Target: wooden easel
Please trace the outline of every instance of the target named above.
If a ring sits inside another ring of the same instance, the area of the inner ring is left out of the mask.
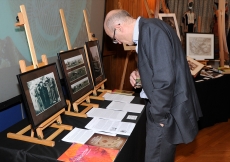
[[[219,49],[220,65],[222,67],[224,67],[224,57],[225,53],[229,53],[227,46],[226,40],[225,25],[225,0],[219,0],[218,10],[216,12],[218,23],[218,28],[219,44]]]
[[[19,62],[20,68],[22,73],[30,70],[35,69],[42,66],[47,65],[48,63],[46,55],[42,55],[42,62],[40,63],[38,63],[36,55],[34,46],[31,32],[25,7],[26,6],[22,5],[20,6],[21,12],[18,13],[17,20],[19,21],[14,25],[17,26],[24,26],[26,32],[27,40],[28,38],[28,43],[31,55],[33,65],[27,66],[26,65],[25,60],[20,60]]]
[[[87,117],[86,112],[92,108],[94,107],[96,108],[100,106],[98,104],[90,103],[90,100],[89,95],[93,93],[92,89],[91,91],[90,91],[79,99],[75,101],[72,103],[68,100],[66,100],[68,107],[67,111],[65,111],[65,114],[68,115],[73,116],[86,118]],[[60,14],[63,27],[66,41],[68,50],[71,50],[72,48],[70,41],[68,30],[66,23],[66,21],[63,9],[59,9],[59,12]],[[78,106],[82,105],[80,106],[86,106],[86,107],[83,111],[79,112],[79,110]],[[71,111],[71,104],[73,105],[73,111]],[[88,62],[89,62],[88,59],[87,54],[86,57]],[[86,52],[86,49],[85,50]],[[84,102],[85,101],[87,102]]]
[[[149,18],[153,18],[154,13],[149,7],[147,0],[144,0],[145,7]]]
[[[129,46],[123,43],[123,47],[126,52],[126,55],[125,62],[122,74],[121,82],[120,83],[119,90],[123,90],[124,82],[126,74],[126,72],[129,60],[130,55],[134,52],[135,52],[136,48],[136,46]],[[119,9],[122,9],[122,5],[120,1],[118,3]]]
[[[93,99],[104,100],[104,97],[101,96],[104,96],[105,93],[110,93],[113,91],[105,89],[104,84],[107,80],[108,79],[104,79],[104,80],[100,82],[100,83],[95,86],[94,85],[93,95],[95,96],[91,96],[89,97]],[[88,20],[88,16],[87,15],[86,10],[83,10],[84,20],[85,20],[86,28],[88,35],[88,39],[89,41],[93,41],[98,40],[95,36],[95,34],[91,32],[90,27]],[[85,49],[85,50],[87,54],[87,58],[88,58],[88,54],[86,48]],[[99,95],[97,95],[97,92],[101,92],[101,94]],[[90,68],[90,65],[89,66]],[[92,77],[92,74],[91,75]]]
[[[24,141],[39,144],[48,146],[52,147],[55,145],[55,141],[51,141],[63,131],[66,130],[72,130],[72,126],[62,124],[61,116],[60,115],[65,111],[65,107],[58,112],[39,125],[36,129],[37,137],[35,137],[34,132],[34,131],[31,126],[32,125],[29,125],[20,131],[16,133],[10,133],[12,132],[7,133],[7,137],[10,138]],[[19,22],[14,25],[19,26],[20,26],[24,25],[31,54],[31,56],[33,61],[33,65],[26,67],[25,62],[22,60],[19,61],[20,66],[21,70],[22,73],[28,71],[32,70],[37,68],[48,64],[47,58],[43,56],[42,59],[43,59],[42,63],[38,64],[36,57],[35,49],[34,48],[32,36],[27,16],[26,10],[24,5],[21,5],[20,8],[21,12],[18,13],[18,16]],[[43,130],[49,126],[57,129],[54,133],[49,136],[48,138],[44,139]],[[27,131],[31,131],[31,135],[30,136],[24,135]],[[58,123],[53,123],[56,121]]]

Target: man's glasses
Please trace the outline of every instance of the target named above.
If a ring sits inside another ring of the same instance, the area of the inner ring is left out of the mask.
[[[112,40],[114,44],[117,44],[118,42],[115,37],[116,28],[115,30],[114,28],[114,34]]]

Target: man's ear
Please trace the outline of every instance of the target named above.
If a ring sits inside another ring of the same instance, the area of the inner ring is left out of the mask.
[[[116,24],[118,25],[115,25],[114,29],[115,27],[115,29],[121,31],[119,32],[123,31],[123,26],[119,25],[121,24]]]

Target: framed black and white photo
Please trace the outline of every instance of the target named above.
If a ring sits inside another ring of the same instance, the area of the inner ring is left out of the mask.
[[[180,34],[177,21],[175,14],[176,13],[159,13],[159,19],[163,20],[165,22],[173,28],[177,34],[180,40],[181,40],[180,35]]]
[[[214,59],[214,34],[196,33],[186,33],[186,55],[192,58],[197,60]]]
[[[90,41],[86,42],[86,46],[89,59],[92,75],[93,76],[94,86],[98,85],[101,82],[105,79],[105,76],[103,67],[102,60],[101,56],[99,52],[100,51],[99,48],[99,44],[98,40],[94,41]]]
[[[83,47],[82,47],[80,48],[79,48],[58,53],[58,57],[62,72],[65,82],[69,100],[73,103],[81,97],[88,93],[89,91],[93,90],[93,83],[92,78],[90,73],[89,64],[86,57],[85,51]]]
[[[33,70],[17,75],[18,80],[22,93],[24,103],[31,122],[32,128],[35,129],[43,122],[49,118],[63,108],[67,107],[66,101],[63,94],[61,85],[59,77],[57,70],[56,63],[52,63],[52,64],[47,65],[34,70]]]

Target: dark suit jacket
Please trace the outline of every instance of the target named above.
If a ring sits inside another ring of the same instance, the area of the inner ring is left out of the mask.
[[[179,39],[173,28],[161,20],[157,19],[150,19],[140,18],[139,25],[138,55],[138,67],[140,74],[143,88],[149,100],[149,102],[146,107],[148,122],[162,123],[166,126],[163,127],[167,141],[174,144],[183,143],[187,143],[192,141],[198,133],[198,126],[197,121],[202,115],[194,84],[186,58]]]

